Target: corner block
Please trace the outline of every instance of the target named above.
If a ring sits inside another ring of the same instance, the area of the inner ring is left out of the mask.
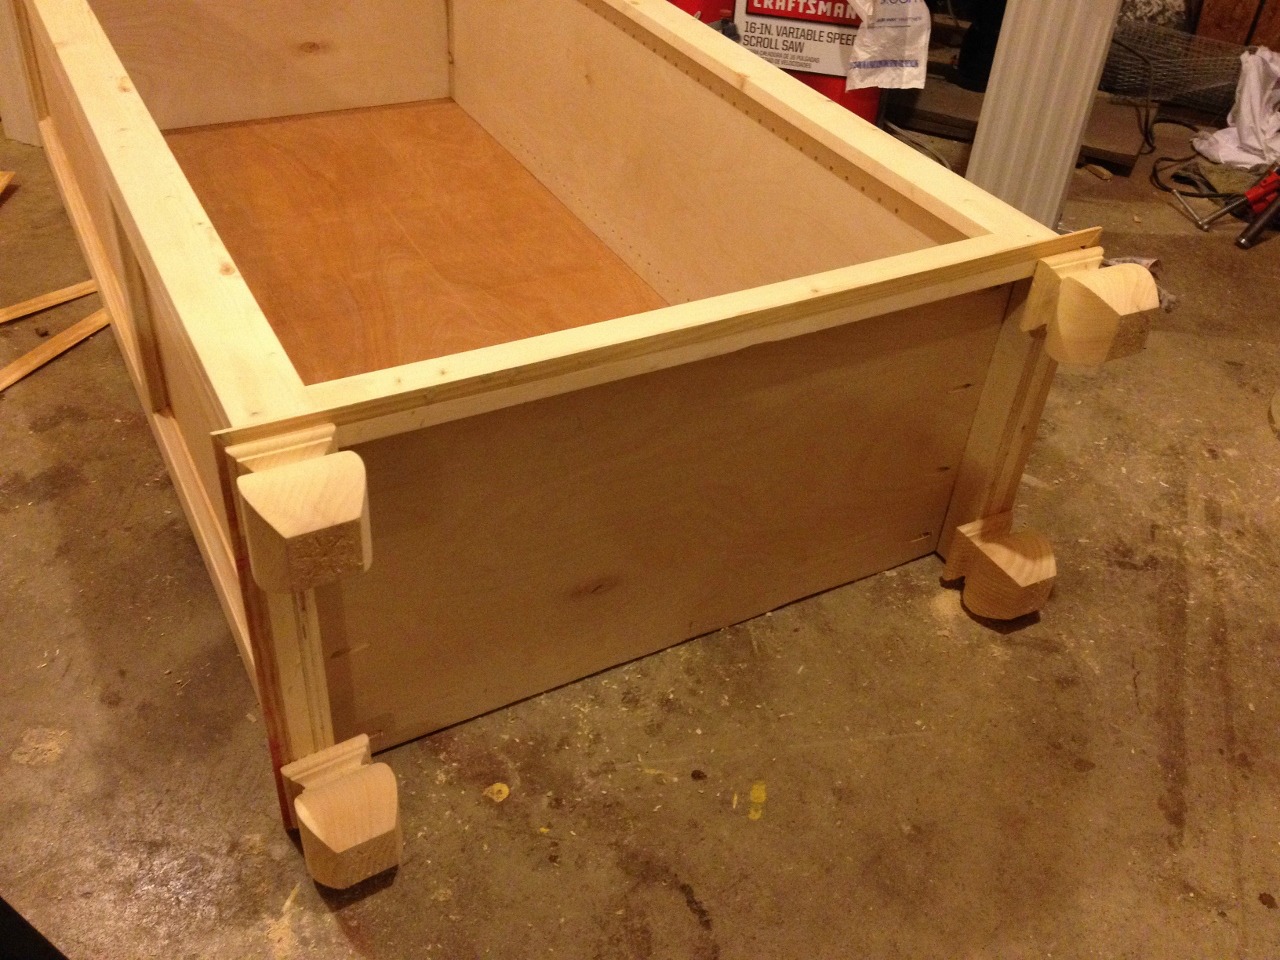
[[[1149,271],[1135,263],[1101,267],[1102,250],[1095,248],[1045,259],[1038,263],[1028,297],[1021,309],[1020,327],[1026,332],[1046,326],[1045,350],[1056,362],[1094,366],[1142,351],[1150,325],[1149,312],[1159,307],[1158,291]]]
[[[255,582],[264,590],[277,593],[304,591],[368,569],[372,559],[366,476],[363,462],[355,452],[342,451],[240,476],[236,482],[244,506],[245,530],[251,568]]]
[[[1158,292],[1150,272],[1139,264],[1121,264],[1070,276],[1063,280],[1059,295],[1056,322],[1049,324],[1045,349],[1057,362],[1094,365],[1139,352],[1145,344],[1150,324],[1149,312],[1160,306]]]
[[[957,528],[943,576],[944,580],[964,580],[963,603],[970,612],[978,616],[999,620],[1010,620],[1039,610],[1049,598],[1056,576],[1056,564],[1051,545],[1041,534],[1030,530],[1012,532],[1011,514],[1005,513],[968,523]]]
[[[308,871],[317,883],[341,890],[398,865],[403,855],[396,777],[387,764],[370,762],[369,737],[360,735],[280,768],[293,802]]]

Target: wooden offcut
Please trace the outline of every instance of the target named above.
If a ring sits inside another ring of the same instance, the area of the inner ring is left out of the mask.
[[[368,753],[934,551],[963,568],[971,608],[985,616],[1015,615],[1043,592],[1051,553],[1005,527],[1059,356],[1113,354],[1127,311],[1147,305],[1145,280],[1100,269],[1097,229],[1061,236],[951,174],[661,0],[412,0],[251,5],[212,0],[185,21],[154,0],[20,0],[17,7],[47,154],[146,412],[258,693],[285,823],[300,830],[308,867],[320,883],[342,887],[399,862],[396,778]],[[265,41],[229,56],[239,36]],[[555,36],[557,55],[526,40]]]
[[[99,310],[46,340],[37,347],[0,369],[0,392],[5,390],[105,327],[111,322],[107,310]]]
[[[23,318],[50,308],[91,294],[97,291],[97,285],[92,279],[68,287],[42,294],[6,308],[0,309],[0,325]],[[0,191],[5,186],[4,174],[0,174]]]

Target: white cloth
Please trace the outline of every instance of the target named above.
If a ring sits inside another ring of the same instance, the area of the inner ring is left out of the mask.
[[[846,0],[862,21],[852,45],[846,89],[851,90],[871,87],[890,88],[922,88],[925,83],[931,22],[930,12],[924,0]]]
[[[1196,135],[1192,143],[1197,152],[1214,162],[1242,168],[1251,168],[1263,164],[1272,164],[1280,160],[1280,54],[1260,46],[1255,54],[1247,51],[1241,57],[1242,69],[1233,107],[1228,117],[1228,126],[1215,132]]]

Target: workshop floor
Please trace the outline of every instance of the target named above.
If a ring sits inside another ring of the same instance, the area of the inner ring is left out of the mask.
[[[1146,352],[1094,372],[1060,374],[1021,493],[1020,519],[1048,533],[1058,549],[1059,585],[1041,620],[998,631],[969,619],[930,557],[389,751],[404,799],[405,862],[394,876],[337,896],[309,883],[297,847],[280,828],[257,705],[110,334],[104,332],[6,392],[0,412],[0,893],[72,958],[298,957],[835,958],[1274,958],[1280,954],[1280,450],[1267,410],[1280,381],[1280,237],[1248,253],[1233,248],[1231,227],[1203,235],[1146,184],[1144,169],[1130,181],[1075,174],[1068,226],[1104,225],[1110,254],[1158,256],[1177,308],[1158,317]],[[0,140],[0,168],[19,172],[0,206],[0,305],[87,277],[40,151]],[[0,364],[97,307],[94,297],[0,328]],[[483,793],[497,781],[511,788],[501,804]],[[1168,129],[1167,153],[1186,145]]]

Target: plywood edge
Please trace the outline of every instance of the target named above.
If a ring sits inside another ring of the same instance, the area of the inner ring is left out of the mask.
[[[83,0],[24,0],[33,40],[42,61],[41,82],[60,85],[74,109],[98,170],[104,171],[104,184],[153,293],[182,321],[181,337],[187,342],[230,424],[244,424],[305,412],[308,402],[300,379],[218,236],[87,3]]]
[[[1099,231],[1088,230],[1031,244],[1019,244],[1000,237],[982,237],[798,279],[515,342],[307,387],[317,413],[246,428],[229,428],[216,438],[224,445],[284,433],[323,422],[337,425],[339,447],[707,358],[1027,278],[1041,257],[1095,245]]]
[[[598,11],[609,11],[635,22],[695,64],[736,89],[807,136],[857,166],[880,183],[967,236],[1001,234],[1037,240],[1054,235],[1051,230],[905,144],[880,131],[871,124],[681,11],[667,0],[581,0]]]

